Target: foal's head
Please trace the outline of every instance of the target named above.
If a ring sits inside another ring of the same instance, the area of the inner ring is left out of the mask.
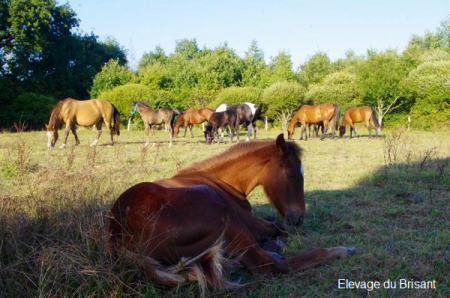
[[[208,125],[205,130],[204,132],[206,143],[206,144],[211,145],[214,139],[214,131],[213,126],[209,125]]]
[[[302,163],[300,159],[301,153],[301,148],[293,142],[286,142],[282,133],[276,138],[276,151],[270,159],[265,168],[265,173],[262,174],[262,179],[261,183],[273,206],[277,209],[288,225],[302,225],[305,215],[304,182],[304,173]]]

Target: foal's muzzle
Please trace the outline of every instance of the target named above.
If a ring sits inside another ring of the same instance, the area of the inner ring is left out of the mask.
[[[293,226],[301,226],[304,220],[304,212],[296,211],[298,212],[289,210],[286,215],[285,219],[285,223],[288,225]]]

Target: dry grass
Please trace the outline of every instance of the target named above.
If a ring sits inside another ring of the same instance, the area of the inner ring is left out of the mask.
[[[350,139],[324,140],[312,139],[300,142],[304,150],[305,187],[308,210],[306,221],[301,228],[290,230],[290,240],[284,252],[287,256],[319,246],[355,246],[358,254],[347,260],[341,260],[296,274],[271,277],[251,276],[244,271],[235,271],[236,278],[242,277],[244,285],[236,290],[210,294],[210,296],[246,297],[359,297],[368,291],[338,289],[338,279],[342,278],[358,281],[413,280],[437,280],[436,291],[416,290],[375,290],[370,293],[376,296],[409,297],[432,296],[448,297],[450,293],[450,203],[450,141],[448,132],[431,133],[396,131],[387,133],[385,138],[371,139],[364,137]],[[198,296],[198,288],[193,284],[181,286],[176,289],[162,289],[153,285],[151,280],[139,275],[132,265],[114,262],[106,252],[103,236],[106,211],[124,190],[137,183],[174,175],[178,169],[224,151],[229,145],[205,145],[199,129],[194,131],[196,138],[177,138],[169,150],[167,133],[158,130],[157,139],[163,142],[154,147],[144,148],[144,136],[142,131],[131,132],[123,131],[117,144],[112,147],[105,146],[108,136],[105,132],[96,148],[88,147],[95,134],[90,130],[78,129],[82,144],[76,148],[71,135],[66,149],[47,149],[45,132],[24,132],[16,134],[0,133],[0,297],[107,296],[117,297],[132,296]],[[267,204],[262,189],[258,188],[248,197],[259,215],[273,218],[278,217],[272,207]],[[275,129],[269,132],[259,131],[259,138],[274,139],[279,132]]]

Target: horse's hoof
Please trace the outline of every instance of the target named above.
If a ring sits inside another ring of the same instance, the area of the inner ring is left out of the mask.
[[[149,143],[147,141],[144,145],[144,147],[147,147]]]
[[[172,147],[172,143],[170,143],[169,146],[170,149]]]
[[[66,146],[67,145],[63,144],[58,148],[60,149],[64,149]]]
[[[354,247],[347,247],[346,250],[347,252],[347,256],[351,256],[355,254],[356,250]]]
[[[152,147],[154,147],[156,144],[157,143],[153,143]]]
[[[275,259],[285,259],[285,257],[275,252],[273,252],[272,255]]]

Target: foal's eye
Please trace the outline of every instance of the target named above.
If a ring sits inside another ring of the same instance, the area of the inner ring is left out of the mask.
[[[294,171],[287,171],[286,174],[287,177],[291,179],[294,178],[295,178],[296,174]]]

